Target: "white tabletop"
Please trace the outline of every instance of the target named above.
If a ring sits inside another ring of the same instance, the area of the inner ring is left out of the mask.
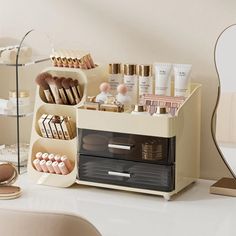
[[[236,235],[236,226],[235,222],[236,216],[236,199],[232,197],[227,197],[209,194],[209,186],[213,183],[212,181],[200,180],[178,195],[171,201],[167,202],[161,197],[134,193],[81,186],[76,185],[67,189],[43,186],[34,184],[29,181],[26,174],[20,176],[16,184],[23,188],[23,195],[19,199],[11,200],[0,200],[0,208],[9,208],[31,210],[69,212],[78,214],[89,220],[105,236],[124,236],[128,235],[133,236],[171,236],[176,235],[185,236],[221,236]]]

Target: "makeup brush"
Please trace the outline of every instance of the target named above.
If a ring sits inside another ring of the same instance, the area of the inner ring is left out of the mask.
[[[45,79],[48,78],[52,77],[51,74],[50,74],[46,72],[39,74],[36,78],[35,80],[36,82],[44,91],[45,96],[48,103],[54,103],[53,95],[52,94],[50,90],[50,88],[48,84]]]
[[[70,85],[70,79],[68,78],[66,78],[62,80],[62,85],[65,90],[69,101],[71,105],[75,105],[76,104],[71,90]]]
[[[62,80],[66,78],[63,77],[59,77],[61,78],[57,78],[55,81],[56,86],[58,90],[63,103],[64,104],[69,104],[67,99],[65,91],[62,85]]]
[[[77,104],[81,101],[80,98],[79,94],[76,88],[75,82],[76,80],[71,79],[73,78],[68,78],[70,79],[70,86],[72,90],[72,92],[74,96],[76,104]]]
[[[55,81],[57,77],[48,77],[45,79],[49,86],[51,90],[54,97],[55,103],[58,104],[63,104],[62,99],[60,97],[59,92],[56,86]]]
[[[78,80],[74,80],[74,83],[76,88],[79,95],[79,98],[82,99],[82,95],[81,91]]]

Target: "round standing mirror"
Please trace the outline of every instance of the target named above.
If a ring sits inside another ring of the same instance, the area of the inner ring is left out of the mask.
[[[219,79],[219,91],[217,104],[216,109],[216,121],[215,132],[213,132],[213,136],[220,154],[224,162],[234,178],[224,178],[219,181],[211,187],[211,192],[214,193],[230,195],[236,195],[236,126],[236,25],[231,25],[222,32],[218,38],[215,47],[215,64]]]

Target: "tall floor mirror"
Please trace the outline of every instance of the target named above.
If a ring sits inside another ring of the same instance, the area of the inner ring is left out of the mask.
[[[223,178],[218,181],[213,185],[211,186],[210,191],[211,193],[227,195],[236,196],[236,24],[228,27],[221,33],[217,40],[215,47],[215,64],[219,79],[219,91],[215,114],[216,116],[216,122],[215,129],[213,129],[213,137],[216,143],[216,145],[223,160],[232,175],[232,178]]]

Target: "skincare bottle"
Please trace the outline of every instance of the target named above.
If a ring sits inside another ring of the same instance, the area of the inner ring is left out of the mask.
[[[25,106],[29,106],[30,104],[29,92],[30,91],[22,90],[18,92],[18,103],[20,107]],[[11,90],[10,92],[9,90],[9,103],[10,101],[12,105],[15,106],[17,105],[17,94],[15,90]]]
[[[190,91],[190,76],[189,76],[191,71],[192,65],[188,64],[176,64],[174,65],[175,83],[175,87],[174,96],[181,96],[186,97],[189,95]]]
[[[146,111],[143,105],[135,105],[134,109],[131,113],[131,114],[136,115],[150,115],[149,112]]]
[[[170,96],[171,94],[171,83],[170,74],[172,66],[171,64],[167,63],[158,63],[154,65],[155,69],[155,94],[158,95],[165,95]]]
[[[118,85],[122,83],[123,77],[123,76],[121,72],[121,63],[110,63],[109,66],[109,71],[108,82],[110,85],[110,93],[113,95],[115,95],[117,90]]]
[[[139,97],[140,97],[145,94],[153,94],[153,83],[152,70],[152,66],[150,65],[139,65]]]
[[[138,79],[136,71],[137,68],[135,64],[125,64],[124,67],[124,83],[128,89],[128,94],[131,98],[131,102],[132,104],[136,104],[137,103],[138,93]]]
[[[155,116],[159,116],[157,117],[164,116],[171,117],[171,116],[168,112],[167,114],[166,107],[159,107],[158,105],[156,112],[152,115]]]

